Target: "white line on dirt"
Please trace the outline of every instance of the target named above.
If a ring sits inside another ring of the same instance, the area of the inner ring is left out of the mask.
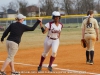
[[[96,75],[100,75],[100,74],[96,73],[89,72],[83,71],[73,70],[60,68],[52,68],[54,69],[64,71],[66,71],[66,73],[70,73],[75,74],[73,73],[78,74],[85,74]],[[15,62],[14,64],[27,66],[39,66],[37,65],[27,64],[21,63],[17,63]],[[47,67],[49,65],[47,64],[43,64],[43,67]],[[52,67],[56,67],[57,65],[58,64],[53,64]],[[5,61],[0,61],[0,62],[4,62]]]
[[[14,64],[20,65],[29,66],[39,66],[37,65],[33,65],[29,64],[19,63],[14,62]],[[0,61],[0,62],[4,62],[5,61]]]
[[[100,74],[96,73],[89,72],[83,71],[73,70],[67,69],[57,68],[53,68],[57,70],[66,71],[68,73],[70,73],[75,74],[73,73],[78,74],[85,74],[96,75],[100,75]]]

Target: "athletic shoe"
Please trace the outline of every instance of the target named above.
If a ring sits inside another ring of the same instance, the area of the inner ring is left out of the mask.
[[[90,64],[90,60],[88,60],[87,59],[86,64]]]
[[[93,65],[93,61],[89,61],[91,62],[88,64]]]
[[[50,66],[48,66],[48,69],[51,73],[52,71],[52,67]]]
[[[20,75],[20,73],[18,72],[11,72],[11,75]]]
[[[6,75],[6,73],[1,71],[0,70],[0,75]]]
[[[38,68],[38,72],[42,71],[42,67],[40,65]]]

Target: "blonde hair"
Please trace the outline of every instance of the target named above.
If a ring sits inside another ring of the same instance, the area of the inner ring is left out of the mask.
[[[22,19],[15,18],[16,21],[20,21]]]

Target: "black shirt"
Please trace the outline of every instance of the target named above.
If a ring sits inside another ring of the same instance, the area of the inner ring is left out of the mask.
[[[29,31],[34,31],[36,27],[37,27],[40,22],[38,19],[37,22],[31,27],[30,27],[19,22],[14,23],[10,24],[10,25],[5,31],[2,36],[1,41],[5,40],[3,39],[8,35],[9,31],[10,33],[8,37],[7,40],[16,42],[18,45],[20,43],[22,34],[24,33],[22,32]]]

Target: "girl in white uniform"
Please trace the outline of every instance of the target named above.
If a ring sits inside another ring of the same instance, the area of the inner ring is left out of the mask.
[[[61,30],[63,26],[60,22],[59,24],[59,21],[61,17],[60,18],[60,13],[56,11],[55,10],[52,14],[52,19],[55,20],[46,24],[45,25],[45,30],[43,27],[41,22],[40,25],[43,35],[44,34],[48,31],[47,37],[46,38],[44,42],[44,50],[42,54],[40,63],[38,67],[38,71],[41,71],[42,70],[42,66],[43,62],[45,59],[51,47],[52,47],[52,53],[50,59],[49,65],[48,66],[48,70],[51,71],[52,71],[52,64],[55,59],[57,52],[59,44],[59,41]]]

